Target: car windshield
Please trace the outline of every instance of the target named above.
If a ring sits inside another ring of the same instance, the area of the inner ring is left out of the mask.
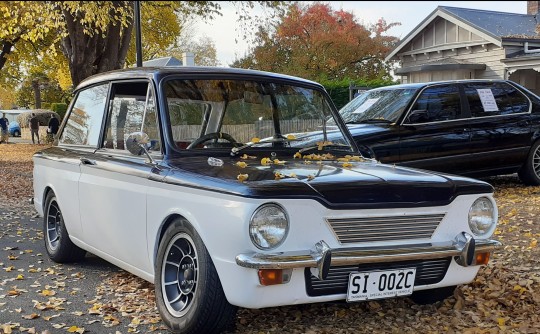
[[[414,96],[418,88],[387,88],[367,91],[359,95],[343,107],[340,111],[341,116],[347,124],[353,124],[375,122],[395,123],[399,118],[406,107]]]
[[[224,149],[234,154],[246,148],[283,147],[281,148],[308,149],[323,143],[330,148],[352,151],[350,144],[335,121],[336,114],[332,110],[324,92],[315,89],[275,82],[228,79],[175,79],[167,81],[164,85],[164,92],[166,100],[171,134],[177,149],[183,150],[198,149]]]

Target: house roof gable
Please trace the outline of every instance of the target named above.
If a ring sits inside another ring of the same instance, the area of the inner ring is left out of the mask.
[[[491,11],[453,7],[443,6],[439,6],[407,35],[400,42],[387,56],[384,60],[388,61],[398,53],[421,32],[438,17],[442,18],[466,28],[481,37],[497,45],[501,45],[503,37],[516,36],[521,38],[525,36],[537,36],[536,31],[537,22],[534,15],[520,14]]]

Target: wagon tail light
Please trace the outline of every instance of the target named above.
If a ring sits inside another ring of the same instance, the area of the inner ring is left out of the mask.
[[[259,269],[258,272],[259,281],[261,285],[265,286],[288,283],[290,281],[292,274],[292,269]]]

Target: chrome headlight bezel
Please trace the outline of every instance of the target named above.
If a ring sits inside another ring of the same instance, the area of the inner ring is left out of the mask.
[[[486,197],[479,197],[474,201],[469,210],[468,217],[468,224],[471,231],[475,236],[480,237],[487,237],[493,234],[496,227],[498,218],[497,215],[497,209],[495,204],[490,198]]]
[[[279,247],[286,240],[289,230],[289,218],[287,212],[279,203],[270,202],[261,205],[254,211],[250,219],[248,231],[251,241],[258,249],[265,250],[270,250]],[[282,215],[280,223],[273,222],[268,220],[268,213],[272,211],[272,210],[279,215]]]

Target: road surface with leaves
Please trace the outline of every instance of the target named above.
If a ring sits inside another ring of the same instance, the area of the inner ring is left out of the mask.
[[[472,283],[458,287],[453,297],[442,302],[426,306],[416,305],[406,298],[349,304],[342,302],[280,307],[256,310],[240,308],[233,333],[358,333],[362,332],[417,333],[540,333],[540,219],[540,187],[528,187],[521,184],[515,175],[485,179],[495,186],[499,212],[499,225],[495,235],[504,245],[504,249],[496,253]],[[90,254],[81,264],[60,265],[50,261],[46,255],[41,228],[42,221],[28,201],[32,194],[32,153],[46,146],[19,144],[0,145],[0,333],[168,333],[155,308],[153,285]]]

